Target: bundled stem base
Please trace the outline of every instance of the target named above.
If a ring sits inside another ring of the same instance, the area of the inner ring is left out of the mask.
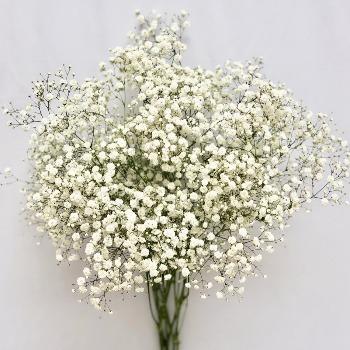
[[[156,284],[148,285],[148,292],[150,307],[153,319],[157,328],[160,350],[178,350],[180,347],[180,336],[181,320],[183,316],[183,312],[187,304],[189,291],[185,286],[186,281],[182,276],[177,273],[173,273],[171,280],[163,280],[162,283]]]

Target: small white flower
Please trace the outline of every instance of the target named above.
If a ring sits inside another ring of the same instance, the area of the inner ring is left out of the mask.
[[[45,96],[47,101],[49,101],[53,99],[54,97],[52,93],[47,93],[49,94],[45,94],[47,95]]]
[[[185,276],[185,278],[189,276],[190,272],[188,268],[186,267],[185,266],[182,270],[182,274],[184,278]]]
[[[149,255],[149,249],[145,248],[144,247],[141,251],[141,256],[146,257]]]
[[[52,228],[56,226],[57,226],[58,222],[58,220],[54,218],[52,220],[51,218],[48,222],[48,226],[51,228]]]
[[[77,280],[78,287],[79,286],[83,286],[85,283],[85,278],[83,277],[79,277]]]
[[[244,228],[240,228],[239,231],[239,235],[243,237],[246,237],[247,235],[247,230]]]

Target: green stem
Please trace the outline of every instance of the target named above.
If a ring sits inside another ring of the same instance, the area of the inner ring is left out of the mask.
[[[148,294],[151,313],[157,329],[160,350],[179,350],[180,346],[180,321],[183,316],[183,312],[187,303],[189,291],[185,286],[186,281],[178,272],[173,272],[171,280],[165,280],[163,279],[161,283],[151,283],[148,278]]]

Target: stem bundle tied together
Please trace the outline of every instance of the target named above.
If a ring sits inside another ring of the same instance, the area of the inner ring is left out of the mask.
[[[189,290],[185,285],[187,280],[175,272],[171,279],[158,284],[148,284],[148,291],[149,303],[153,320],[157,328],[160,350],[178,350],[180,345],[180,331],[185,309],[188,303]]]

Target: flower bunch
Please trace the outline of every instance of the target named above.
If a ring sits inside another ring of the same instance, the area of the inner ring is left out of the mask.
[[[285,86],[268,81],[261,73],[261,59],[256,59],[245,63],[229,62],[213,71],[182,66],[182,54],[186,47],[182,39],[184,29],[188,24],[186,12],[166,22],[158,14],[147,18],[138,13],[139,29],[130,35],[131,45],[111,50],[109,62],[100,64],[101,76],[78,83],[68,66],[33,83],[33,99],[25,109],[19,110],[11,106],[5,112],[13,118],[10,124],[32,129],[29,157],[32,165],[31,184],[27,189],[27,207],[33,222],[41,232],[47,232],[57,249],[56,260],[82,260],[82,274],[77,279],[77,288],[96,308],[106,308],[106,296],[111,292],[143,292],[174,279],[181,280],[186,289],[198,289],[203,299],[213,293],[219,298],[243,293],[246,277],[259,274],[259,265],[265,252],[272,252],[276,244],[283,239],[283,230],[291,216],[314,199],[337,204],[344,199],[344,180],[349,177],[350,154],[347,142],[331,133],[330,119],[323,113],[314,114],[297,101]]]

